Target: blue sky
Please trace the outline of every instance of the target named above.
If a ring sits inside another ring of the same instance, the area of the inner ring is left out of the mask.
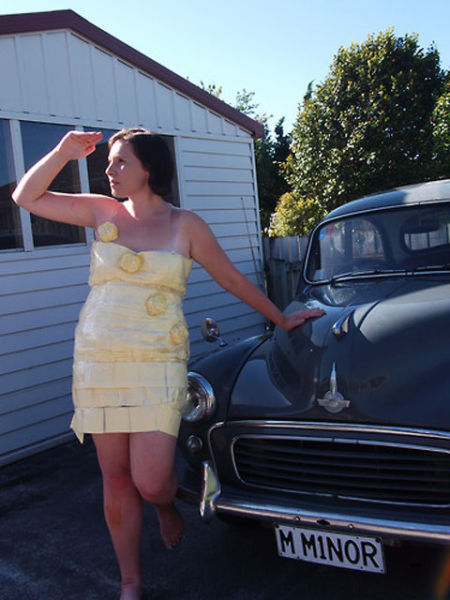
[[[70,8],[99,27],[175,72],[197,84],[201,81],[223,86],[223,100],[233,103],[237,90],[253,91],[260,111],[273,116],[271,127],[283,115],[286,120],[286,131],[290,130],[300,102],[310,81],[317,83],[325,79],[334,55],[340,46],[348,46],[353,42],[362,42],[370,35],[394,26],[395,34],[418,33],[421,47],[427,48],[434,42],[441,55],[441,67],[450,70],[450,0],[244,0],[59,0],[1,0],[1,14],[64,9]]]

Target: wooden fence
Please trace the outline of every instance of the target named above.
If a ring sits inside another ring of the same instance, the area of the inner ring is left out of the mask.
[[[282,311],[294,296],[298,280],[302,267],[308,241],[308,236],[291,236],[293,237],[273,238],[263,238],[263,243],[266,281],[269,297]]]

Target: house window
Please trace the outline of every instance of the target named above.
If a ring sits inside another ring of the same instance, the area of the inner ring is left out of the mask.
[[[12,192],[15,186],[15,178],[9,124],[8,120],[0,119],[0,221],[0,249],[14,249],[23,247],[19,212],[19,208],[12,202],[11,197]]]
[[[164,139],[171,153],[175,167],[174,176],[172,180],[170,193],[165,197],[165,200],[178,207],[180,206],[179,192],[177,176],[176,160],[174,144],[174,139],[170,136],[162,135],[161,137]]]
[[[71,129],[67,126],[55,124],[28,122],[21,122],[21,130],[25,168],[27,170],[54,147],[65,133]],[[85,232],[83,227],[74,226],[45,219],[31,214],[33,241],[35,247],[85,242]],[[49,187],[50,190],[72,193],[80,193],[80,182],[77,161],[70,161],[55,178]]]
[[[117,130],[99,129],[85,127],[84,131],[100,131],[103,135],[101,142],[97,144],[95,152],[94,152],[87,157],[87,163],[90,192],[110,196],[111,194],[110,187],[105,172],[108,162],[108,140]]]

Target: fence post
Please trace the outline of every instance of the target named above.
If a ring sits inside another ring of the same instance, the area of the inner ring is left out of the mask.
[[[269,238],[267,237],[263,239],[264,260],[264,267],[269,298],[282,310],[286,307],[289,302],[293,299],[299,276],[301,272],[304,256],[308,239],[307,236],[294,236],[282,238]]]

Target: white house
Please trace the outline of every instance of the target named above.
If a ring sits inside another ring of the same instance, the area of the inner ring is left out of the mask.
[[[257,284],[262,281],[262,258],[253,141],[263,133],[261,125],[83,19],[71,10],[0,16],[0,465],[70,438],[71,398],[71,372],[73,333],[80,307],[87,294],[88,266],[92,231],[51,222],[30,215],[12,203],[10,196],[15,183],[28,167],[51,148],[66,130],[89,128],[104,131],[104,140],[121,127],[140,125],[164,135],[175,156],[177,178],[172,191],[172,201],[197,212],[210,224],[221,244],[237,267]],[[184,307],[190,330],[192,356],[206,349],[198,328],[204,316],[216,317],[228,342],[263,331],[263,318],[217,286],[202,268],[195,266],[191,275]],[[94,155],[66,167],[54,184],[58,190],[105,192],[106,145],[102,144]]]

